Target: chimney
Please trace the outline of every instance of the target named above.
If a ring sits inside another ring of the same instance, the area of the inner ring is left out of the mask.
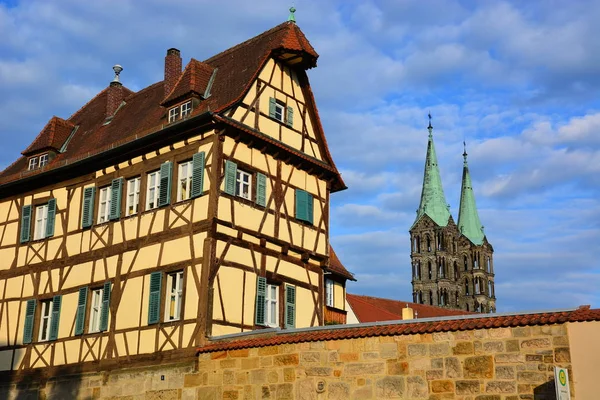
[[[402,320],[409,320],[414,319],[414,310],[407,305],[405,309],[404,307],[402,310]]]
[[[119,75],[123,68],[119,65],[115,65],[113,68],[115,75],[114,79],[111,82],[108,89],[107,93],[106,118],[112,118],[115,113],[122,102],[123,98],[123,86],[119,79]]]
[[[165,59],[164,74],[164,93],[165,97],[169,94],[175,85],[180,76],[182,72],[182,61],[179,50],[175,48],[169,48],[167,52]]]

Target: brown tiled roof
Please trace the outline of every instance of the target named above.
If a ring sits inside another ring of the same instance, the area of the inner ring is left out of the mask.
[[[343,277],[351,280],[356,281],[353,274],[348,271],[341,262],[337,256],[332,246],[330,244],[329,249],[329,265],[328,270]]]
[[[29,155],[45,149],[52,149],[59,150],[74,128],[74,124],[54,115],[51,119],[34,140],[29,147],[22,152],[23,155]]]
[[[461,315],[470,315],[475,313],[458,310],[454,310],[433,306],[402,301],[347,293],[346,298],[357,318],[361,323],[398,320],[402,320],[402,309],[408,306],[414,310],[418,318],[426,318]]]
[[[168,104],[192,93],[202,96],[207,88],[210,78],[214,71],[214,67],[192,58],[186,67],[172,90],[162,103],[163,104]]]
[[[302,68],[315,67],[318,55],[295,23],[285,22],[247,41],[233,47],[202,62],[192,59],[185,69],[171,93],[165,98],[163,81],[159,82],[135,93],[123,88],[125,96],[123,104],[108,124],[106,119],[107,89],[102,91],[64,122],[78,128],[70,140],[65,152],[60,154],[46,167],[42,170],[27,172],[27,161],[25,157],[21,157],[0,173],[0,185],[18,180],[25,176],[37,175],[113,149],[124,144],[161,130],[166,124],[166,108],[162,106],[163,100],[174,101],[191,92],[203,94],[213,71],[218,68],[213,84],[210,97],[195,105],[191,117],[210,111],[219,113],[227,109],[242,99],[270,56],[283,56],[289,53],[300,55],[302,59]],[[44,130],[26,151],[30,151],[48,142],[61,147],[67,137],[61,127],[60,133],[51,138],[49,133]],[[335,176],[337,190],[346,188],[325,144],[325,162],[320,162],[320,167],[326,166]],[[326,144],[319,120],[318,134]]]
[[[263,333],[256,331],[245,336],[214,341],[198,349],[199,353],[222,351],[296,343],[360,338],[378,336],[392,336],[480,329],[543,325],[571,322],[600,321],[600,309],[591,309],[587,305],[574,310],[514,314],[508,315],[479,314],[463,316],[445,317],[436,319],[414,320],[403,322],[350,325],[338,325],[334,328],[324,327]]]

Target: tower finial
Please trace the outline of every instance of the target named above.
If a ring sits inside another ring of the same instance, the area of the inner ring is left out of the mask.
[[[288,22],[293,22],[295,23],[296,21],[294,13],[296,12],[296,10],[294,6],[291,6],[289,10],[290,12],[289,16],[288,17]]]
[[[464,152],[463,153],[464,162],[464,166],[467,166],[467,155],[468,155],[466,151],[466,143],[467,142],[463,141]]]
[[[123,68],[122,66],[117,64],[118,65],[113,66],[113,70],[115,74],[115,76],[112,82],[110,83],[118,83],[120,84],[119,74],[122,72]]]
[[[430,112],[428,113],[429,123],[428,128],[429,132],[429,136],[432,137],[432,132],[433,128],[431,122],[432,117]]]

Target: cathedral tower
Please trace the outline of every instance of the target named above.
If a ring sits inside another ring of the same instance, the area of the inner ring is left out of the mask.
[[[415,221],[410,229],[413,296],[413,302],[470,311],[495,312],[495,302],[493,276],[492,246],[487,242],[477,211],[465,151],[464,158],[461,198],[458,225],[454,222],[444,195],[433,138],[433,128],[429,117],[429,134],[421,198]]]

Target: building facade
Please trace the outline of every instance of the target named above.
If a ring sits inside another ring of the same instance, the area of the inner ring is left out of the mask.
[[[457,225],[450,213],[443,190],[433,138],[433,128],[430,121],[428,129],[429,134],[421,198],[415,221],[410,229],[413,301],[417,303],[476,312],[496,312],[496,301],[494,283],[493,247],[488,241],[478,215],[468,166],[466,148],[463,154],[464,160],[460,204]]]
[[[329,240],[329,195],[346,188],[330,154],[306,71],[316,66],[318,55],[294,21],[289,21],[204,61],[192,59],[184,68],[177,48],[166,51],[164,80],[134,93],[120,82],[121,66],[115,66],[115,80],[67,120],[54,116],[21,157],[0,174],[0,369],[5,379],[41,368],[47,376],[185,359],[210,337],[268,328],[284,329],[319,326],[331,322],[345,322],[345,283],[354,277],[339,262],[331,264]]]

